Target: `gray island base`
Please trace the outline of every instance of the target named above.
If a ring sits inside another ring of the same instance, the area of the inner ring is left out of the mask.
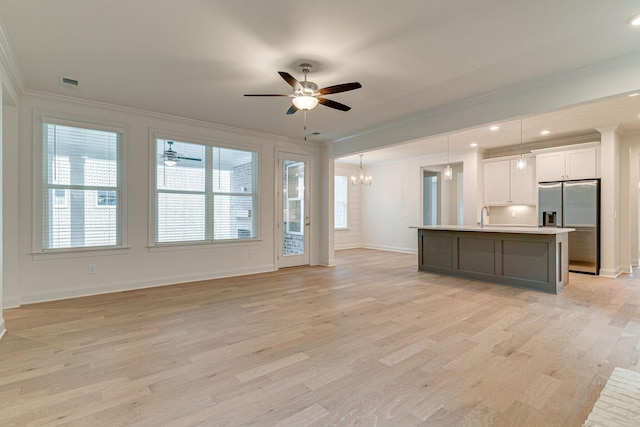
[[[427,226],[418,228],[418,269],[422,271],[467,278],[556,294],[560,293],[569,282],[568,261],[568,233],[574,229],[559,228],[473,226]]]

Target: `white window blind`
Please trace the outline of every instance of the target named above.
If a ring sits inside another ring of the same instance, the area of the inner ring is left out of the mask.
[[[43,235],[42,246],[43,250],[113,246],[122,246],[122,191],[121,187],[122,151],[122,133],[117,132],[77,127],[45,122],[43,126],[43,183],[42,187],[43,207]],[[107,206],[100,205],[100,195],[108,194],[111,198]]]
[[[176,141],[156,139],[156,243],[176,243],[232,240],[253,238],[257,237],[257,216],[258,188],[257,184],[258,166],[258,152],[233,149]],[[176,164],[168,166],[166,153],[169,148],[175,152]]]
[[[334,228],[339,229],[348,227],[348,221],[347,223],[348,215],[348,176],[334,176]]]

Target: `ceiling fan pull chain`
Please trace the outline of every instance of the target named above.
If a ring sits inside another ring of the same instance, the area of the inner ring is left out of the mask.
[[[307,134],[306,129],[307,131],[307,125],[306,118],[307,118],[306,114],[306,110],[303,110],[304,120],[304,141],[307,141]]]

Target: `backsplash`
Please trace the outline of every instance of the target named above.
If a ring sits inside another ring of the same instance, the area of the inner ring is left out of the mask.
[[[485,215],[485,223],[496,225],[519,225],[536,226],[538,225],[537,216],[537,210],[535,206],[521,205],[514,205],[510,206],[490,206],[490,215],[487,219]]]

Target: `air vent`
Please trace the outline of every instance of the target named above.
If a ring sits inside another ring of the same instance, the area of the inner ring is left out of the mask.
[[[64,77],[61,77],[61,82],[63,87],[72,88],[76,89],[79,87],[79,83],[78,80],[68,78]]]

